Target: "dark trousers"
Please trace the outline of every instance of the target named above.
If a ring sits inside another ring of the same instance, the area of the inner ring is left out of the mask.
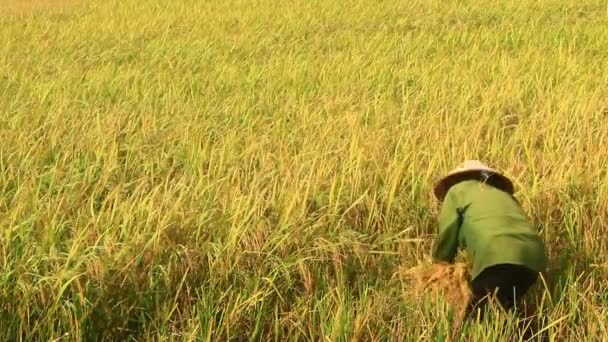
[[[475,311],[480,310],[479,314],[481,316],[486,305],[489,297],[493,298],[506,310],[511,310],[515,305],[519,298],[522,297],[538,278],[537,272],[523,266],[508,264],[500,264],[488,268],[481,272],[471,283],[472,295],[472,299],[468,309],[468,314],[475,314]]]

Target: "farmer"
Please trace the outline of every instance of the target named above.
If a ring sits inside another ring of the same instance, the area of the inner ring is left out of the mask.
[[[439,231],[433,246],[432,255],[434,261],[452,263],[460,246],[466,250],[473,263],[471,287],[472,299],[468,310],[470,314],[476,309],[481,309],[487,302],[487,297],[494,297],[504,309],[510,310],[515,304],[537,280],[539,272],[544,272],[546,264],[546,255],[544,246],[533,226],[529,223],[523,210],[513,196],[514,186],[508,178],[478,161],[469,160],[437,182],[434,188],[435,195],[442,204],[439,219]]]

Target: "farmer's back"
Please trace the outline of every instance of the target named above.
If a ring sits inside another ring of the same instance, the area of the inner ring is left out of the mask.
[[[513,197],[508,193],[491,186],[475,180],[461,182],[453,186],[448,193],[444,205],[459,208],[467,208],[462,211],[462,223],[459,234],[459,243],[472,257],[474,263],[472,273],[473,278],[488,267],[500,264],[511,264],[525,266],[540,273],[545,270],[546,260],[544,245],[538,236],[535,228],[529,223],[523,210]]]

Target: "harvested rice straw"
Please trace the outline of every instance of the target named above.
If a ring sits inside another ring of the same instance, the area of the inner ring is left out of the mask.
[[[413,295],[419,298],[426,297],[432,299],[436,299],[440,296],[454,309],[459,321],[461,319],[471,298],[469,283],[469,269],[466,263],[456,263],[454,264],[425,262],[417,266],[407,269],[402,269],[399,271],[401,278],[408,282],[408,295]]]

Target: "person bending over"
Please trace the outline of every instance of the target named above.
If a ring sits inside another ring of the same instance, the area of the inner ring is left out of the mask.
[[[539,273],[545,271],[547,260],[545,247],[532,224],[528,221],[524,212],[513,195],[514,187],[511,181],[502,174],[478,161],[469,160],[437,182],[434,187],[434,193],[441,204],[438,232],[432,247],[432,257],[434,261],[452,263],[459,248],[465,249],[468,255],[472,259],[471,286],[472,298],[467,311],[467,315],[482,309],[487,303],[488,298],[493,297],[506,310],[511,310],[517,302],[537,280]]]

